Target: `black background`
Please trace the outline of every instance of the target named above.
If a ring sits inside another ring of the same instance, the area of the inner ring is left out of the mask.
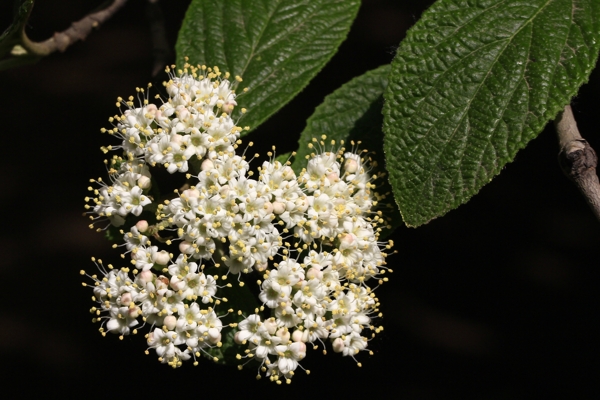
[[[377,396],[413,399],[463,398],[513,399],[555,396],[590,397],[598,391],[599,365],[598,284],[600,280],[598,253],[600,226],[573,185],[560,172],[556,158],[558,147],[550,125],[469,203],[418,229],[399,228],[393,237],[398,253],[387,260],[395,270],[390,282],[377,290],[382,304],[384,332],[369,344],[375,355],[360,354],[361,369],[350,359],[309,351],[302,365],[312,371],[310,377],[299,372],[290,386],[255,380],[255,371],[215,366],[207,361],[174,370],[157,362],[154,354],[144,356],[145,342],[141,334],[120,340],[115,336],[100,337],[89,313],[91,290],[81,286],[80,269],[94,270],[91,255],[116,263],[119,256],[98,233],[89,230],[82,214],[88,179],[105,175],[99,146],[109,144],[99,130],[114,112],[116,96],[129,96],[152,80],[152,46],[142,0],[131,0],[120,12],[86,40],[32,65],[0,73],[0,227],[0,357],[3,386],[44,395],[95,398],[118,396],[264,396],[350,398]],[[251,135],[254,141],[286,151],[293,149],[307,118],[326,95],[356,75],[391,61],[396,46],[430,2],[378,0],[365,0],[347,40],[325,68],[300,95]],[[28,31],[33,40],[43,40],[97,6],[99,1],[41,0],[36,4]],[[572,103],[582,134],[599,150],[597,122],[600,75],[597,70]],[[162,1],[169,41],[173,47],[188,1]],[[0,1],[0,31],[11,21],[11,0]]]

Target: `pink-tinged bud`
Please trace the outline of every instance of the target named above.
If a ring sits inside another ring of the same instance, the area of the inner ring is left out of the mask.
[[[339,176],[337,172],[333,172],[327,175],[327,179],[328,179],[330,183],[335,183],[339,181]]]
[[[163,250],[153,254],[152,258],[154,263],[161,265],[166,265],[170,262],[170,257],[169,253]]]
[[[220,342],[222,338],[222,335],[219,333],[215,338],[209,337],[209,342],[214,345]]]
[[[139,307],[133,307],[128,309],[128,313],[130,317],[135,319],[136,318],[140,316],[141,312],[141,311]]]
[[[239,331],[235,333],[234,338],[235,343],[239,345],[243,344],[243,340],[240,339],[240,336],[242,332]]]
[[[305,198],[298,198],[295,202],[296,207],[299,212],[305,212],[307,209],[309,205],[307,199]]]
[[[332,344],[333,350],[334,352],[339,353],[343,351],[345,347],[344,341],[340,338],[339,337],[335,339]]]
[[[235,102],[227,102],[222,105],[222,111],[229,114],[232,112],[236,104]]]
[[[302,342],[298,342],[293,345],[297,347],[298,359],[300,360],[306,357],[306,345]]]
[[[193,254],[195,250],[194,249],[193,245],[189,242],[185,241],[181,241],[183,242],[180,242],[179,247],[180,252],[186,254]]]
[[[151,179],[145,176],[141,176],[137,181],[137,185],[142,189],[145,190],[150,188],[151,186]]]
[[[295,180],[296,178],[295,174],[291,167],[287,166],[285,166],[282,171],[282,175],[283,179],[288,180]]]
[[[259,272],[262,272],[266,270],[268,266],[268,263],[262,263],[256,262],[254,265],[254,269]]]
[[[295,330],[292,334],[291,339],[292,337],[292,341],[296,342],[300,342],[303,341],[303,331],[297,330]]]
[[[135,226],[140,233],[143,233],[147,231],[149,226],[148,222],[145,220],[141,220],[137,222]]]
[[[164,318],[164,325],[168,330],[172,330],[175,328],[177,320],[174,316],[170,315]]]
[[[306,274],[307,279],[313,279],[322,280],[323,276],[323,273],[317,268],[313,267],[309,269]]]
[[[185,286],[185,282],[180,279],[176,276],[172,276],[171,278],[170,285],[173,289],[173,290],[177,291],[182,290]]]
[[[190,116],[189,112],[186,107],[182,106],[178,106],[176,110],[177,116],[180,120],[184,120]]]
[[[150,270],[147,270],[143,271],[138,275],[140,280],[145,283],[152,282],[154,275]]]
[[[274,214],[278,215],[283,213],[284,211],[285,213],[286,208],[284,203],[275,201],[277,202],[272,203],[273,211]]]
[[[120,302],[121,304],[126,306],[129,305],[132,300],[132,298],[131,293],[127,292],[125,293],[123,293],[120,298]]]
[[[221,339],[221,334],[219,330],[215,328],[212,328],[208,330],[208,339],[211,344],[215,344],[219,342]]]
[[[271,335],[275,334],[275,333],[277,329],[277,324],[274,318],[267,319],[269,320],[264,321],[264,325],[268,333]]]
[[[148,104],[146,107],[146,113],[150,113],[153,117],[158,109],[156,105],[154,104]]]
[[[229,185],[223,185],[219,191],[219,194],[223,197],[227,197],[228,193],[229,193],[230,189]]]
[[[214,169],[214,164],[210,159],[206,159],[202,162],[201,166],[201,170],[204,171],[210,170]]]
[[[187,198],[197,198],[200,196],[200,192],[196,189],[188,189],[182,192],[182,196],[186,197]]]
[[[354,235],[350,234],[346,234],[342,239],[343,242],[349,245],[352,245],[355,241],[356,240]]]
[[[183,136],[178,134],[172,134],[170,137],[170,142],[175,143],[179,145],[182,145],[183,143]]]
[[[277,336],[282,339],[282,344],[285,344],[289,342],[290,338],[290,334],[287,328],[281,328],[277,330],[276,335]]]
[[[263,208],[265,210],[265,214],[268,215],[269,215],[273,212],[273,208],[274,208],[272,203],[267,201],[267,202],[264,203]]]
[[[356,160],[349,158],[345,160],[344,165],[344,170],[349,173],[354,173],[358,171],[359,165]]]

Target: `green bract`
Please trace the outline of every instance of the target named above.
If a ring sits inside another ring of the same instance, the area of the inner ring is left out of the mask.
[[[393,62],[389,85],[386,91],[384,111],[385,149],[390,179],[399,208],[407,225],[416,226],[426,223],[465,202],[494,177],[566,104],[588,78],[597,58],[600,45],[600,3],[596,1],[554,0],[479,0],[473,1],[441,0],[428,10],[410,31],[401,45]]]

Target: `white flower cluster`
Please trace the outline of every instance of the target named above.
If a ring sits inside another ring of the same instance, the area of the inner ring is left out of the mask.
[[[147,338],[148,346],[156,351],[161,362],[177,367],[185,360],[204,354],[216,359],[214,350],[223,346],[222,329],[228,326],[235,330],[232,344],[238,347],[237,359],[256,360],[260,369],[272,380],[289,382],[306,353],[307,343],[315,347],[328,339],[334,352],[353,357],[367,348],[368,340],[381,329],[372,325],[372,317],[378,314],[378,301],[369,282],[381,283],[386,280],[385,251],[393,244],[377,242],[383,218],[371,208],[376,204],[373,184],[360,154],[343,150],[314,152],[308,159],[306,167],[297,175],[287,162],[265,161],[258,169],[258,178],[254,179],[248,162],[236,152],[240,130],[231,118],[236,96],[226,74],[222,80],[218,68],[184,68],[165,85],[170,98],[159,107],[144,98],[140,107],[134,109],[133,98],[126,103],[128,110],[110,119],[116,126],[107,132],[120,138],[123,144],[104,150],[121,149],[124,155],[110,160],[111,186],[99,179],[88,209],[99,219],[108,219],[113,226],[129,227],[128,232],[122,231],[126,252],[135,268],[117,270],[98,262],[103,277],[94,276],[94,299],[99,305],[91,310],[102,325],[101,332],[109,331],[123,335],[134,333],[141,320],[151,328]],[[171,198],[160,202],[151,185],[150,167],[163,165],[169,173],[187,172],[188,183]],[[214,310],[227,301],[223,294],[246,290],[243,280],[250,273],[260,274],[258,306],[243,304],[220,315]],[[219,279],[226,280],[228,275],[236,275],[241,285],[217,284]],[[155,222],[138,218],[143,211],[155,211]],[[319,149],[325,148],[324,138],[314,141]],[[164,249],[179,250],[177,257]]]

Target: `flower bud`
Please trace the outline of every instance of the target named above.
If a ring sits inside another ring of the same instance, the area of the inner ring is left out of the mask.
[[[355,241],[355,236],[351,234],[345,234],[342,239],[342,243],[343,242],[347,245],[352,245]]]
[[[134,318],[134,319],[140,316],[141,312],[141,310],[140,308],[136,306],[137,307],[128,308],[128,311],[129,317]]]
[[[152,259],[154,263],[161,265],[166,265],[169,263],[170,257],[169,253],[163,250],[153,254]]]
[[[212,328],[208,330],[208,339],[211,344],[215,344],[219,342],[221,339],[221,334],[219,330],[215,328]]]
[[[201,170],[204,171],[210,170],[214,169],[214,164],[210,159],[206,159],[202,162],[201,166]]]
[[[240,339],[240,335],[243,333],[239,331],[235,333],[234,338],[235,343],[239,345],[243,344],[244,341]]]
[[[132,298],[131,293],[127,292],[125,293],[123,293],[120,298],[120,302],[121,304],[126,306],[129,305],[132,300]]]
[[[323,273],[318,268],[312,267],[307,271],[306,276],[308,280],[313,279],[322,280],[323,276]]]
[[[349,158],[345,160],[344,165],[344,170],[349,173],[354,173],[358,171],[359,164],[358,163],[356,160]]]
[[[180,241],[179,248],[180,252],[184,254],[193,254],[194,252],[195,251],[193,246],[192,243],[191,243],[187,241],[182,241],[181,243]]]
[[[176,110],[177,116],[179,119],[180,120],[185,120],[190,114],[186,107],[184,106],[178,106]]]
[[[345,347],[344,341],[340,338],[339,337],[335,339],[332,344],[333,350],[334,352],[339,353],[343,351]]]
[[[222,111],[229,114],[233,111],[235,105],[234,103],[236,102],[227,102],[222,105]]]
[[[144,283],[152,282],[154,275],[150,270],[144,270],[146,271],[142,271],[138,276],[140,280]]]
[[[271,335],[275,334],[275,333],[277,329],[277,324],[274,318],[267,319],[269,320],[264,321],[264,325],[268,333]]]
[[[213,337],[209,337],[209,342],[214,345],[215,345],[221,341],[222,337],[223,336],[219,333],[216,337],[212,338]]]
[[[175,143],[179,145],[182,145],[183,141],[183,136],[178,134],[172,134],[170,137],[170,142]]]
[[[176,276],[172,276],[171,278],[170,285],[173,289],[173,290],[178,291],[184,288],[185,286],[185,282],[180,279]]]
[[[265,211],[265,215],[270,215],[273,211],[274,207],[272,203],[267,201],[267,202],[264,203],[263,207]]]
[[[150,188],[151,186],[151,179],[145,176],[141,176],[137,181],[137,185],[142,189],[145,190]]]
[[[295,174],[291,167],[287,166],[285,166],[282,171],[282,175],[283,179],[288,180],[295,180],[296,178]]]
[[[170,315],[164,318],[164,325],[168,330],[172,330],[175,328],[177,320],[174,316]]]
[[[230,189],[229,185],[223,185],[219,191],[219,193],[224,199],[229,193]]]
[[[307,199],[305,198],[298,198],[295,202],[296,207],[299,212],[305,212],[308,208],[309,205]]]
[[[262,263],[256,262],[254,265],[254,269],[259,272],[262,272],[266,270],[268,266],[268,263]]]
[[[136,227],[140,233],[143,233],[147,231],[149,226],[148,222],[145,220],[141,220],[136,223]]]
[[[277,330],[276,335],[277,336],[280,338],[281,338],[283,344],[285,344],[289,342],[290,338],[290,334],[287,328],[284,327]]]
[[[188,189],[182,192],[182,197],[184,196],[187,198],[197,198],[200,196],[200,192],[196,189]]]
[[[277,202],[272,203],[273,211],[274,214],[278,215],[283,213],[284,211],[285,213],[286,208],[284,203],[275,201]]]
[[[328,182],[329,181],[331,183],[335,183],[339,181],[339,176],[337,172],[333,172],[327,175]]]
[[[298,360],[302,360],[306,355],[306,345],[302,342],[296,342],[293,346],[297,347]]]
[[[297,330],[295,330],[292,334],[291,339],[292,337],[292,341],[296,342],[300,342],[303,341],[303,331]]]

